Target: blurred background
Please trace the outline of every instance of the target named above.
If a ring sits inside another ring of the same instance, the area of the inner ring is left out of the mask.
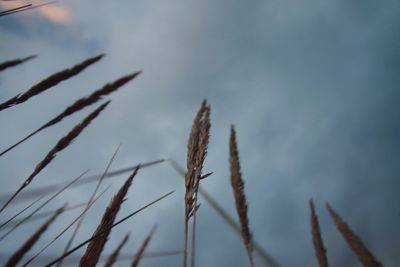
[[[89,175],[102,173],[118,145],[122,145],[110,169],[114,170],[168,157],[186,167],[186,146],[193,119],[204,98],[211,106],[211,136],[204,172],[215,172],[200,185],[237,221],[229,174],[228,149],[230,123],[235,124],[249,210],[250,227],[255,239],[280,266],[317,266],[311,239],[308,200],[314,198],[329,259],[332,266],[361,266],[337,230],[325,207],[327,201],[343,217],[385,266],[398,266],[400,262],[400,207],[399,183],[400,163],[400,107],[400,1],[375,1],[318,1],[314,0],[224,1],[156,1],[93,1],[62,0],[44,7],[0,17],[0,62],[36,54],[38,58],[0,73],[0,102],[7,100],[50,75],[100,53],[106,53],[106,57],[77,76],[21,105],[1,111],[1,151],[52,118],[75,100],[128,73],[143,70],[141,75],[112,95],[111,105],[63,152],[31,182],[30,189],[68,181],[90,168]],[[121,253],[133,256],[154,224],[158,226],[147,252],[175,251],[183,249],[184,185],[181,177],[167,161],[140,171],[118,216],[121,218],[170,190],[176,190],[173,195],[115,228],[103,253],[110,254],[128,231],[132,235]],[[241,237],[234,233],[204,199],[200,197],[201,207],[198,214],[197,266],[247,266],[247,258]],[[15,191],[58,140],[95,108],[91,107],[46,130],[0,158],[1,195]],[[75,244],[91,236],[110,200],[129,175],[125,174],[105,181],[101,188],[113,185],[88,212]],[[25,224],[1,242],[1,264],[45,219]],[[72,205],[88,201],[95,183],[69,189],[43,210],[58,208],[66,202]],[[30,253],[36,253],[80,213],[78,209],[64,213],[49,229]],[[72,231],[71,230],[44,252],[50,258],[34,262],[31,266],[41,266],[61,253]],[[142,260],[141,266],[181,266],[182,255]],[[17,199],[1,216],[2,222],[31,202]],[[27,3],[44,3],[39,1],[0,1],[1,11]],[[120,261],[117,266],[127,266],[129,261]],[[256,266],[264,266],[256,256]]]

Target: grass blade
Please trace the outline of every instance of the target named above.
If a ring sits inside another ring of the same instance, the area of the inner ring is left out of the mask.
[[[14,8],[3,11],[0,12],[0,16],[4,14],[12,12],[18,10],[26,8],[32,6],[32,4],[28,4]],[[0,70],[1,72],[1,67]]]
[[[54,194],[47,200],[38,207],[22,220],[13,226],[14,227],[7,232],[7,233],[0,237],[0,241],[1,241],[10,234],[17,228],[32,217],[33,215],[45,206],[60,194],[70,186],[81,178],[84,174],[88,172],[89,171],[86,171],[76,178],[59,190]]]
[[[183,254],[183,251],[176,250],[176,251],[170,250],[172,251],[155,251],[145,252],[142,257],[142,259],[150,259],[175,256]],[[36,259],[36,264],[39,266],[44,266],[50,260],[58,256],[54,254],[43,254]],[[64,261],[65,265],[69,265],[76,266],[79,262],[81,256],[77,254],[71,255]],[[118,256],[117,262],[123,261],[127,261],[132,262],[132,254],[123,253]],[[103,254],[98,262],[106,262],[112,254]],[[0,257],[1,259],[10,257],[10,253],[0,252]],[[25,257],[31,257],[28,253]]]
[[[17,217],[25,211],[41,200],[44,196],[40,196],[40,197],[24,208],[9,219],[0,225],[0,229],[1,229]]]
[[[51,211],[46,211],[41,213],[37,213],[31,216],[29,219],[25,220],[25,223],[27,223],[41,219],[47,217],[55,212],[55,210],[49,210]],[[78,204],[74,205],[68,206],[64,209],[64,213],[65,212],[79,208],[87,205],[87,202]],[[16,220],[4,226],[3,230],[9,228],[13,227],[17,224],[21,223],[22,220]]]
[[[0,210],[0,214],[10,203],[24,188],[28,186],[38,173],[42,170],[56,157],[57,153],[63,150],[70,145],[77,136],[100,114],[106,107],[110,102],[109,101],[103,104],[91,113],[80,123],[73,128],[67,135],[60,139],[56,145],[52,148],[41,162],[37,165],[32,173],[25,181],[20,187],[2,207]]]
[[[33,5],[24,8],[20,8],[16,10],[8,12],[6,12],[0,15],[0,17],[13,14],[15,13],[19,13],[20,12],[29,10],[34,9],[45,6],[53,4],[57,2],[58,1],[51,1],[53,2],[42,3],[44,4],[39,4],[32,6]]]
[[[33,189],[28,189],[25,191],[23,191],[15,201],[25,200],[35,198],[40,195],[45,195],[51,193],[64,184],[65,183],[61,183],[53,185],[43,186],[39,188]],[[114,171],[111,171],[106,174],[104,178],[110,178],[124,174],[132,172],[139,165],[134,165],[134,166],[126,168],[119,169]],[[97,181],[103,174],[97,174],[91,176],[85,177],[78,181],[72,186],[77,186],[86,184]],[[140,165],[141,169],[149,167],[165,162],[165,159],[158,160],[147,162]],[[0,196],[0,202],[4,202],[11,197],[12,193],[8,193]]]

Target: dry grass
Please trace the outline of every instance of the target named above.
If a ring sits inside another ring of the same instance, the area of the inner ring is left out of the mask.
[[[130,186],[131,186],[133,179],[136,175],[140,167],[137,167],[134,171],[128,178],[125,183],[120,189],[119,191],[112,200],[105,212],[99,225],[95,231],[93,235],[97,234],[102,233],[100,237],[90,242],[85,252],[80,261],[80,266],[95,266],[99,259],[102,251],[106,243],[111,230],[104,231],[112,226],[120,208],[121,204],[122,204]]]
[[[88,202],[83,204],[85,208],[74,220],[37,253],[26,262],[24,266],[29,264],[59,238],[79,220],[80,220],[62,255],[45,266],[62,265],[62,260],[84,246],[88,245],[84,254],[80,259],[79,266],[95,266],[98,262],[113,228],[173,193],[173,191],[164,195],[115,222],[118,213],[135,176],[140,168],[148,167],[166,161],[162,159],[127,168],[109,172],[110,166],[118,150],[118,148],[102,175],[87,177],[78,182],[82,175],[60,189],[36,209],[23,219],[16,223],[15,218],[40,200],[39,195],[42,197],[60,187],[59,185],[43,185],[37,190],[27,190],[26,198],[33,197],[37,199],[8,220],[1,224],[0,228],[12,224],[13,228],[0,238],[0,241],[10,234],[20,225],[32,219],[37,215],[44,216],[50,216],[49,211],[42,214],[35,214],[57,196],[74,184],[79,185],[97,181],[96,187]],[[242,176],[235,127],[231,126],[229,143],[230,179],[233,190],[236,208],[240,224],[236,223],[229,215],[227,211],[210,195],[200,188],[200,181],[211,175],[202,173],[210,136],[210,107],[204,99],[194,119],[187,146],[187,165],[186,171],[180,169],[178,165],[173,165],[184,177],[185,192],[184,199],[184,250],[154,254],[158,256],[183,254],[183,267],[188,267],[189,228],[191,227],[191,267],[195,267],[196,259],[196,216],[199,208],[198,197],[200,193],[223,220],[242,237],[246,250],[250,266],[254,267],[253,250],[265,266],[275,267],[279,265],[254,241],[249,227],[248,208],[245,192],[245,184]],[[95,196],[104,178],[122,174],[127,172],[132,172],[106,209],[102,218],[92,236],[73,248],[69,249],[87,211],[93,204],[109,187],[100,194]],[[89,95],[78,100],[37,130],[19,142],[0,153],[1,156],[33,135],[61,121],[65,118],[99,101],[104,97],[114,92],[141,73],[136,72],[109,83]],[[53,147],[16,192],[7,197],[5,202],[0,211],[4,210],[22,190],[26,188],[39,173],[56,157],[57,153],[68,147],[71,143],[106,107],[110,101],[100,106],[77,125]],[[100,60],[104,55],[100,55],[84,61],[71,68],[52,75],[23,93],[0,104],[0,111],[26,101],[63,81],[75,76],[89,66]],[[371,267],[379,267],[383,266],[366,247],[360,239],[329,205],[326,205],[339,230],[364,266]],[[310,200],[311,215],[310,219],[312,238],[319,266],[325,267],[329,266],[318,220],[313,201]],[[30,249],[60,213],[69,209],[65,206],[55,212],[50,219],[46,221],[26,243],[12,255],[6,266],[15,266]],[[141,259],[145,257],[145,251],[154,233],[154,227],[131,260],[131,266],[138,266]],[[108,258],[105,267],[111,266],[117,261],[121,250],[128,240],[127,234],[122,241]],[[0,63],[0,71],[23,63],[35,57],[35,56]]]
[[[209,176],[211,174],[202,175],[203,164],[207,153],[207,148],[209,140],[210,120],[210,108],[205,100],[204,100],[194,120],[188,142],[187,165],[187,171],[185,177],[185,185],[186,189],[185,196],[185,212],[184,245],[183,267],[187,266],[188,243],[189,221],[193,216],[192,233],[192,243],[191,266],[194,267],[195,263],[195,240],[196,218],[196,213],[199,206],[197,203],[197,198],[200,180]]]
[[[345,239],[360,261],[364,266],[369,267],[381,267],[383,266],[372,254],[364,244],[362,240],[357,236],[343,219],[331,208],[329,204],[327,204],[327,208],[337,227],[339,231]]]
[[[313,246],[314,244],[315,254],[317,259],[320,267],[329,267],[329,265],[326,253],[326,249],[325,249],[320,229],[318,218],[316,214],[315,207],[312,199],[311,198],[309,203],[310,207],[311,213],[310,219],[312,236]]]
[[[230,164],[231,180],[231,184],[233,189],[236,206],[237,211],[241,225],[242,235],[247,252],[248,258],[249,258],[250,266],[254,266],[254,262],[252,254],[253,247],[252,240],[252,236],[250,232],[249,225],[248,217],[247,213],[248,209],[246,198],[244,190],[244,183],[241,172],[240,167],[239,153],[237,148],[236,133],[234,126],[232,124],[231,128],[230,141],[229,145],[230,153]]]

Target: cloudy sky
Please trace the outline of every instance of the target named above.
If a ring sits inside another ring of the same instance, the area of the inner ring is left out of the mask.
[[[211,107],[211,137],[204,171],[215,173],[200,184],[237,220],[229,178],[228,145],[230,123],[235,123],[249,206],[250,226],[256,240],[280,266],[317,266],[310,235],[308,200],[314,198],[331,266],[360,266],[327,213],[324,203],[329,202],[362,238],[377,258],[387,266],[400,265],[399,203],[400,143],[399,101],[400,97],[400,4],[397,0],[365,1],[270,0],[245,2],[235,0],[171,1],[94,1],[60,0],[57,4],[0,18],[0,62],[37,53],[39,58],[0,73],[0,102],[5,101],[51,74],[103,52],[106,57],[80,74],[23,104],[1,112],[1,151],[44,123],[75,100],[128,73],[144,70],[139,77],[111,96],[111,105],[64,151],[33,181],[31,188],[68,181],[89,168],[89,174],[101,174],[118,145],[123,144],[111,168],[118,169],[161,158],[172,158],[185,167],[187,141],[193,119],[203,99],[207,99]],[[170,190],[177,190],[172,196],[113,230],[104,253],[110,253],[128,231],[132,236],[122,253],[133,255],[153,225],[159,225],[148,251],[182,250],[183,244],[183,202],[184,186],[180,177],[167,162],[139,172],[119,214],[120,218]],[[198,216],[197,266],[247,266],[247,259],[242,241],[201,197],[202,204]],[[47,130],[0,158],[1,195],[15,190],[59,139],[93,109],[93,106]],[[112,186],[89,212],[76,243],[89,237],[95,229],[105,207],[128,175],[122,175],[103,184]],[[46,210],[57,208],[67,201],[72,205],[87,201],[94,184],[73,188],[55,200]],[[30,232],[39,227],[43,220],[23,226],[1,243],[2,253],[8,253],[19,247]],[[77,211],[63,214],[31,252],[37,252],[77,215]],[[142,260],[141,266],[181,266],[182,256]],[[17,201],[0,216],[3,221],[30,202]],[[68,236],[53,244],[44,254],[60,255]],[[1,11],[25,1],[0,1]],[[264,265],[256,256],[256,266]],[[8,258],[2,254],[1,263]],[[44,264],[37,261],[33,266]]]

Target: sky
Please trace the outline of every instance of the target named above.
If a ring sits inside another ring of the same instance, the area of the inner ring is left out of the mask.
[[[68,181],[88,169],[91,175],[102,173],[116,148],[122,144],[110,170],[119,169],[162,158],[172,159],[185,167],[187,142],[194,117],[204,98],[211,106],[211,137],[203,172],[215,172],[200,184],[238,222],[229,173],[228,149],[230,125],[235,124],[249,210],[250,228],[255,239],[280,266],[317,266],[311,239],[308,200],[314,199],[329,260],[332,266],[361,266],[337,230],[325,207],[327,201],[344,218],[378,259],[386,266],[400,265],[400,234],[399,183],[400,163],[399,141],[400,127],[398,101],[400,97],[400,3],[394,0],[364,1],[269,0],[244,2],[235,0],[171,1],[93,1],[61,0],[52,5],[0,18],[0,62],[37,54],[35,59],[0,73],[0,102],[7,100],[55,72],[104,52],[106,57],[80,74],[23,104],[0,112],[2,149],[6,148],[60,112],[75,100],[126,74],[141,70],[142,74],[111,96],[112,103],[67,149],[57,155],[53,162],[35,178],[32,188]],[[114,229],[103,253],[111,253],[127,232],[132,236],[122,252],[133,255],[154,224],[158,226],[147,251],[169,251],[183,249],[184,181],[168,162],[141,170],[135,179],[119,214],[120,218],[167,192],[176,190],[173,195]],[[197,266],[248,266],[242,238],[235,234],[202,197],[198,215]],[[55,143],[95,107],[91,107],[48,129],[0,158],[1,195],[15,191]],[[90,237],[110,200],[127,178],[127,174],[106,181],[101,188],[111,187],[89,211],[75,244]],[[46,210],[58,208],[67,201],[71,205],[87,201],[95,184],[72,188],[58,197]],[[26,224],[2,242],[2,253],[13,252],[42,221]],[[37,252],[80,212],[72,211],[62,215],[30,253]],[[180,266],[182,255],[142,260],[141,266]],[[51,256],[61,254],[68,235],[55,242],[44,254]],[[17,201],[0,216],[3,221],[30,202]],[[14,1],[0,1],[0,9],[10,8]],[[7,260],[3,253],[0,257],[2,264]],[[256,266],[264,266],[256,256]],[[122,261],[116,266],[127,266]],[[39,261],[31,266],[42,266]]]

